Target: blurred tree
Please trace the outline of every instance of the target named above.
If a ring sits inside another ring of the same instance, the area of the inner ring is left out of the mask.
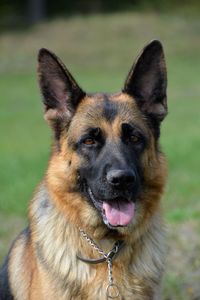
[[[46,0],[29,0],[29,6],[28,4],[29,14],[29,19],[30,23],[34,23],[39,22],[45,19],[46,15]]]
[[[31,24],[42,21],[46,18],[58,16],[62,15],[63,16],[78,13],[88,14],[98,12],[107,12],[125,10],[129,10],[127,11],[138,9],[142,10],[165,11],[170,11],[175,8],[176,9],[184,11],[184,9],[188,9],[195,12],[200,12],[200,1],[198,0],[126,0],[72,0],[74,1],[66,0],[18,0],[0,0],[0,29],[7,27],[14,28],[16,25]]]

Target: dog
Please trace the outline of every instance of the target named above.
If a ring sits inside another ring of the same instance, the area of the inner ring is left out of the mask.
[[[121,92],[113,94],[100,93],[90,94],[84,92],[58,57],[48,50],[43,48],[39,51],[38,60],[39,83],[44,102],[44,116],[53,131],[54,141],[48,167],[43,180],[37,188],[29,207],[29,225],[15,240],[1,269],[0,278],[0,300],[7,300],[45,300],[57,299],[96,300],[113,299],[156,300],[161,299],[161,284],[165,263],[165,227],[162,216],[161,201],[167,175],[166,159],[159,146],[160,126],[167,113],[166,91],[167,79],[165,59],[161,41],[153,40],[145,47],[128,74]]]

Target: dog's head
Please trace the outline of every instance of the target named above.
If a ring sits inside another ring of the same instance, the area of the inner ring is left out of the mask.
[[[165,178],[165,163],[158,144],[160,129],[160,124],[167,112],[166,95],[166,87],[167,83],[165,61],[161,43],[155,40],[146,46],[136,62],[131,69],[125,82],[122,92],[115,94],[86,94],[79,86],[60,60],[52,53],[45,49],[41,49],[39,53],[39,79],[45,107],[45,118],[53,129],[55,138],[55,143],[47,174],[47,184],[52,197],[70,220],[78,226],[101,226],[109,230],[116,229],[120,231],[122,227],[130,227],[143,219],[147,219],[157,209]]]

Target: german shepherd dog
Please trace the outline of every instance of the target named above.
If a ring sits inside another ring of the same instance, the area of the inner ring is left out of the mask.
[[[111,299],[136,300],[161,299],[160,290],[165,258],[164,231],[160,202],[166,179],[166,162],[159,145],[160,125],[167,113],[166,94],[167,78],[163,47],[159,41],[153,40],[145,47],[130,71],[121,92],[113,94],[100,93],[96,94],[87,94],[78,85],[70,73],[56,55],[45,49],[39,50],[38,63],[39,82],[43,98],[45,112],[44,116],[54,133],[54,141],[51,156],[45,176],[35,193],[29,208],[29,226],[15,240],[1,270],[0,281],[0,300],[16,299],[21,300],[70,300],[98,300]]]

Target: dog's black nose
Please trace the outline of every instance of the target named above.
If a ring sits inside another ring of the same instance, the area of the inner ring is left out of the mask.
[[[129,186],[135,183],[136,177],[134,172],[130,170],[110,170],[107,174],[107,176],[106,177],[108,182],[112,185],[116,187],[127,186]]]

